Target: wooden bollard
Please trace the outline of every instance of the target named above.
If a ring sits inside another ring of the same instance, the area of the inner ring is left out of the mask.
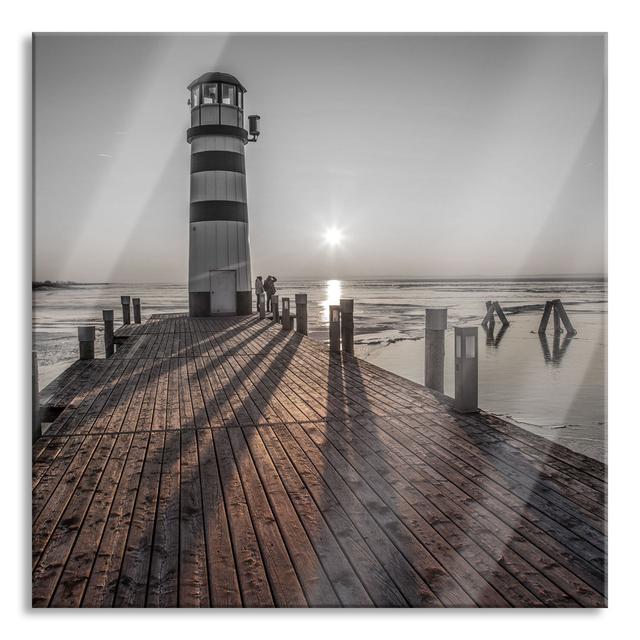
[[[341,333],[342,351],[346,353],[353,354],[354,350],[354,320],[353,316],[354,308],[354,299],[340,299],[340,316]]]
[[[41,415],[39,397],[39,386],[38,363],[37,355],[36,351],[32,351],[32,442],[35,442],[42,434],[41,420],[40,419]]]
[[[279,309],[279,298],[277,294],[274,294],[271,299],[271,303],[272,317],[273,322],[279,322],[280,318]]]
[[[82,360],[94,359],[95,355],[95,326],[82,326],[78,328],[79,352],[79,358]]]
[[[554,332],[554,334],[558,334],[562,333],[562,329],[560,316],[558,307],[554,302],[553,309]]]
[[[140,298],[133,297],[132,300],[134,316],[134,324],[141,324],[141,309]]]
[[[104,326],[104,334],[105,356],[107,359],[114,355],[114,311],[110,309],[106,309],[102,311]]]
[[[130,324],[130,296],[121,296],[121,300],[123,320],[123,324],[126,325]]]
[[[258,294],[258,303],[259,315],[260,319],[265,319],[266,315],[266,295],[263,291],[263,293]]]
[[[290,298],[282,298],[282,329],[287,331],[291,330],[290,302]]]
[[[308,335],[307,324],[307,294],[295,294],[296,314],[296,331],[304,336]]]
[[[444,373],[445,351],[445,333],[447,326],[447,308],[427,308],[425,311],[425,386],[441,393],[444,393]]]
[[[333,353],[340,353],[340,305],[330,305],[329,310],[329,335],[330,351]]]

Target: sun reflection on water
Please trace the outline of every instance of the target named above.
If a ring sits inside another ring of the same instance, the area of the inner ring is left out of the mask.
[[[326,298],[321,302],[322,308],[322,321],[329,323],[329,305],[338,305],[342,294],[342,285],[341,280],[327,280],[326,285]]]

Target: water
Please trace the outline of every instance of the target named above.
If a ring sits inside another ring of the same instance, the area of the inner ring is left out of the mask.
[[[475,281],[408,279],[371,279],[367,280],[307,280],[278,282],[278,295],[294,297],[295,292],[308,293],[309,336],[322,342],[328,338],[328,307],[343,297],[355,299],[356,355],[418,383],[423,383],[424,357],[424,310],[426,306],[448,307],[449,325],[478,326],[484,314],[486,300],[499,300],[512,323],[502,335],[498,321],[493,339],[479,328],[479,403],[483,409],[510,418],[528,429],[600,460],[606,460],[606,387],[607,297],[606,283],[598,280],[497,280]],[[155,284],[89,284],[60,289],[41,289],[34,292],[34,337],[39,359],[42,387],[77,357],[77,325],[96,324],[96,356],[103,356],[101,309],[112,308],[116,311],[116,325],[121,318],[120,294],[141,297],[143,319],[152,313],[187,312],[187,293],[185,285]],[[537,328],[545,301],[560,297],[578,333],[575,337],[554,336],[552,320],[548,328],[546,341],[539,339]],[[446,331],[445,393],[453,395],[453,328]]]

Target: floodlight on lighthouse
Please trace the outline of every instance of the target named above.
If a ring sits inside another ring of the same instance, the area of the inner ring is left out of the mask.
[[[255,142],[260,134],[260,130],[259,126],[260,122],[260,115],[248,115],[249,125],[249,133],[251,137],[249,140],[251,142]]]

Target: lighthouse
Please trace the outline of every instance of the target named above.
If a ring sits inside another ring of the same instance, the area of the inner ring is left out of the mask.
[[[243,315],[252,313],[252,298],[245,161],[244,149],[246,144],[256,140],[259,134],[259,116],[249,116],[249,132],[244,127],[244,96],[246,90],[234,75],[209,71],[188,85],[191,125],[187,132],[187,141],[191,146],[190,172],[189,239],[189,316]]]

